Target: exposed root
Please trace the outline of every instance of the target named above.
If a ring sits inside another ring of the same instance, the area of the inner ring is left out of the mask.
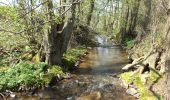
[[[2,93],[0,93],[0,97],[1,96],[3,100],[6,100],[6,96]]]

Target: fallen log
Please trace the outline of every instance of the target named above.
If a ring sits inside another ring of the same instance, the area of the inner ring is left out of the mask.
[[[121,69],[124,70],[129,70],[133,68],[135,68],[135,66],[140,65],[145,66],[147,64],[143,64],[144,61],[148,59],[148,57],[149,57],[156,52],[155,51],[152,47],[150,51],[146,56],[144,56],[139,58],[133,61],[132,64],[128,64]]]

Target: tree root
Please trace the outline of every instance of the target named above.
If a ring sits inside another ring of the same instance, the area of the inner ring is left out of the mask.
[[[157,48],[158,49],[154,48],[151,48],[150,52],[145,56],[139,57],[141,58],[136,59],[131,63],[133,64],[128,64],[122,68],[122,70],[127,71],[133,69],[138,69],[138,68],[143,66],[143,70],[147,68],[149,64],[149,67],[156,68],[156,66],[157,66],[159,61],[161,61],[161,59],[162,49],[161,51]],[[151,57],[151,58],[155,58],[152,60],[154,60],[152,64],[150,61],[150,57],[151,56],[153,55],[153,57]],[[144,72],[142,70],[141,69],[140,73]],[[154,56],[155,53],[157,55]]]
[[[0,97],[1,96],[3,100],[6,100],[6,96],[2,93],[0,93]]]

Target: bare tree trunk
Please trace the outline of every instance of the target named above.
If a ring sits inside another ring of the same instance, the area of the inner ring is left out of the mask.
[[[129,16],[129,7],[130,6],[126,5],[125,10],[125,12],[122,11],[123,15],[122,13],[123,17],[122,16],[123,20],[122,25],[120,30],[121,38],[121,43],[123,43],[125,37],[127,32],[127,27]],[[123,9],[122,8],[122,10],[123,10]]]
[[[95,1],[96,0],[90,0],[90,4],[89,8],[88,12],[89,11],[87,15],[86,22],[87,25],[90,25],[92,14],[94,9]]]
[[[148,25],[150,22],[151,13],[152,7],[151,9],[152,1],[152,0],[147,1],[149,0],[144,0],[144,3],[147,9],[146,10],[145,20],[144,20],[143,24],[143,28],[146,33],[149,31]]]
[[[141,0],[135,0],[134,5],[133,3],[134,6],[132,10],[131,11],[131,18],[129,27],[128,31],[128,35],[133,37],[134,30],[136,26],[139,9],[140,3]]]

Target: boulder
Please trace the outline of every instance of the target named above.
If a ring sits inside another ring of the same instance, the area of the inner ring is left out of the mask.
[[[129,83],[128,85],[123,79],[122,82],[122,86],[127,89],[129,87]]]

